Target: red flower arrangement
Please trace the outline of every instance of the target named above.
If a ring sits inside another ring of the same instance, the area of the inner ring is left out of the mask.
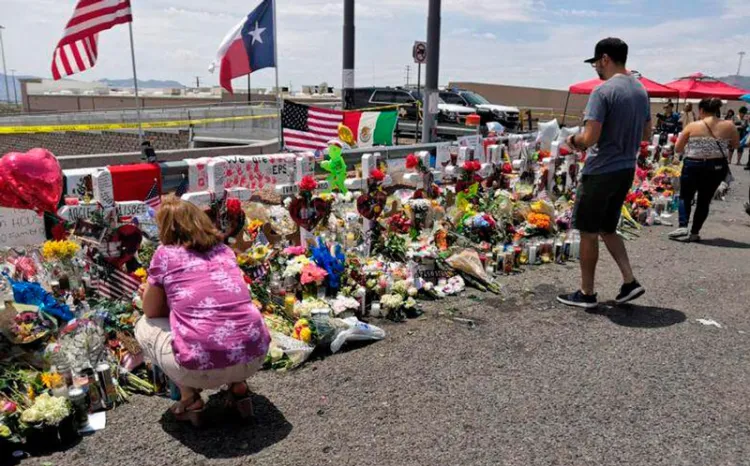
[[[383,182],[385,178],[385,174],[381,170],[376,168],[376,169],[371,170],[370,175],[370,179],[372,179],[377,182]]]
[[[318,184],[312,176],[308,175],[304,176],[298,184],[299,190],[302,192],[310,192],[316,189]]]
[[[475,160],[469,160],[471,161],[466,161],[463,166],[463,170],[467,171],[468,172],[472,172],[477,171],[481,169],[481,164],[479,161]]]
[[[411,226],[411,222],[409,218],[402,212],[398,212],[390,217],[388,220],[389,230],[402,234],[408,233]]]
[[[240,214],[242,210],[241,205],[241,200],[234,198],[227,198],[226,201],[226,210],[228,214],[235,216]]]
[[[505,162],[502,167],[502,173],[505,174],[511,174],[513,171],[512,164],[508,162]]]
[[[420,161],[418,157],[414,154],[409,154],[406,159],[406,168],[409,169],[413,169],[418,167],[420,163]]]

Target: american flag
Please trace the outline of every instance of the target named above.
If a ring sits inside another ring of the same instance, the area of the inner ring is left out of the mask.
[[[159,190],[159,184],[157,179],[155,179],[153,184],[146,197],[145,202],[148,206],[155,210],[159,208],[161,204],[161,196]]]
[[[54,50],[52,64],[52,73],[54,81],[85,70],[95,66],[98,54],[98,33],[120,24],[132,22],[130,0],[79,0],[74,10],[73,15],[67,24],[62,38]]]
[[[108,264],[104,266],[94,266],[97,271],[98,277],[91,281],[92,286],[104,297],[111,300],[120,299],[130,299],[137,291],[142,283],[140,279],[128,273],[118,269]]]
[[[343,112],[338,110],[306,106],[285,100],[282,113],[282,122],[284,145],[287,149],[297,151],[313,151],[326,149],[330,140],[338,137],[338,125],[343,122]]]

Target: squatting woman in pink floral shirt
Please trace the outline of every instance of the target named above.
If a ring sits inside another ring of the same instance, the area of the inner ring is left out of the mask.
[[[254,306],[233,252],[222,243],[222,237],[205,213],[190,203],[174,198],[165,200],[157,214],[161,245],[154,254],[148,273],[148,283],[143,294],[144,317],[136,325],[136,336],[146,356],[151,358],[181,390],[182,399],[171,408],[177,419],[199,424],[203,405],[200,390],[229,385],[228,399],[245,418],[253,412],[245,381],[262,366],[270,341],[269,333],[258,309]]]

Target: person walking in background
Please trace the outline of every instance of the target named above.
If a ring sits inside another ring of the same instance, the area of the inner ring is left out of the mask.
[[[740,140],[740,144],[737,150],[737,165],[741,164],[747,144],[747,138],[750,122],[750,117],[748,114],[748,110],[746,106],[742,106],[739,110],[739,116],[735,125],[738,131]],[[748,165],[750,165],[750,159],[748,159]],[[731,157],[730,162],[731,164]]]
[[[686,238],[687,243],[700,241],[700,231],[709,213],[709,206],[717,189],[729,171],[729,162],[728,158],[739,145],[739,135],[732,120],[721,120],[716,117],[722,106],[721,100],[714,98],[702,99],[698,107],[700,120],[689,125],[682,132],[675,146],[676,153],[685,153],[680,181],[679,228],[668,235],[670,239]],[[697,193],[697,198],[692,227],[688,230],[693,200]]]
[[[623,203],[634,179],[637,156],[641,140],[648,140],[651,134],[649,97],[643,85],[625,69],[629,46],[618,38],[607,38],[596,44],[594,57],[585,61],[594,67],[599,77],[606,82],[597,87],[590,96],[585,113],[583,132],[569,137],[566,144],[574,150],[589,150],[576,196],[573,214],[573,224],[581,233],[580,259],[581,269],[581,288],[574,292],[558,296],[558,301],[567,305],[591,309],[599,305],[595,291],[595,274],[599,256],[599,238],[601,237],[618,266],[623,278],[623,284],[616,298],[618,304],[626,303],[643,295],[645,290],[634,277],[624,242],[616,233]]]
[[[726,112],[725,116],[723,120],[730,121],[734,124],[735,123],[737,119],[734,110],[730,109]],[[720,117],[721,114],[719,109],[719,113],[716,114]]]
[[[687,102],[684,107],[683,111],[680,118],[680,127],[683,129],[691,123],[696,121],[696,115],[693,109],[693,103]]]

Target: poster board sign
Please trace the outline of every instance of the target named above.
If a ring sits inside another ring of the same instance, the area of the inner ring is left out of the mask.
[[[31,210],[19,209],[13,209],[0,207],[0,245],[13,247],[22,246],[38,245],[42,243],[46,240],[45,229],[43,217]]]

